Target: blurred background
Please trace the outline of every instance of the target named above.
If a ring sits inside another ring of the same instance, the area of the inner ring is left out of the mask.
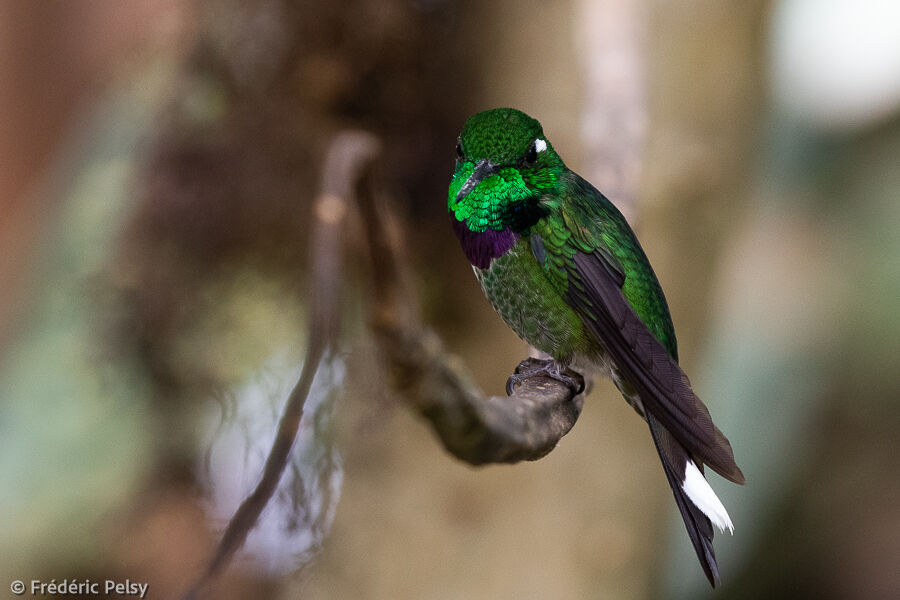
[[[342,128],[364,128],[383,139],[383,174],[402,222],[423,317],[464,360],[486,392],[497,394],[527,349],[489,308],[447,223],[446,196],[458,131],[469,114],[496,106],[515,106],[536,117],[566,162],[620,204],[640,237],[670,301],[685,370],[731,443],[748,481],[742,488],[709,475],[735,522],[735,535],[716,537],[723,584],[715,598],[900,598],[900,436],[900,315],[900,5],[890,0],[663,1],[587,0],[474,2],[467,0],[85,0],[81,2],[0,1],[0,574],[3,591],[12,579],[126,579],[150,583],[150,598],[176,598],[203,569],[228,518],[258,478],[276,419],[304,359],[309,216],[327,143]],[[712,597],[686,536],[645,427],[608,382],[596,382],[579,422],[553,453],[536,463],[473,469],[446,455],[428,428],[394,397],[382,376],[364,315],[366,289],[358,223],[350,224],[341,345],[318,372],[287,476],[241,553],[210,594],[217,598],[549,598],[682,599]]]

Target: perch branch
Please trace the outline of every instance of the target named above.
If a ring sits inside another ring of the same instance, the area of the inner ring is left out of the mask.
[[[559,440],[572,428],[582,409],[583,399],[557,380],[542,376],[525,377],[510,397],[485,396],[474,383],[458,358],[444,351],[437,335],[421,323],[409,287],[399,228],[387,202],[377,196],[377,188],[370,177],[359,181],[356,195],[364,226],[372,264],[370,319],[377,343],[391,374],[392,384],[431,425],[447,450],[459,459],[474,465],[490,463],[510,463],[541,458],[555,448]],[[515,372],[521,372],[540,361],[529,359],[521,363]],[[569,376],[581,379],[579,374],[568,371]]]

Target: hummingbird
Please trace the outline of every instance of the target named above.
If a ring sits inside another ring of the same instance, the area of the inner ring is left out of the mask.
[[[702,570],[714,588],[720,579],[713,546],[713,524],[721,531],[734,530],[729,514],[704,477],[704,465],[736,484],[745,482],[728,440],[716,426],[679,365],[674,327],[661,286],[634,232],[614,204],[582,177],[568,168],[545,135],[539,121],[513,108],[499,108],[477,113],[466,121],[456,144],[456,165],[448,190],[448,206],[452,227],[490,303],[512,330],[532,346],[552,358],[534,371],[512,376],[522,378],[540,373],[566,383],[577,394],[582,389],[565,371],[570,367],[610,378],[627,401],[646,422]]]

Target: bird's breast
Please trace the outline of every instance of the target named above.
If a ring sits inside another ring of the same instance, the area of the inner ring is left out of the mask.
[[[523,339],[536,348],[560,360],[569,359],[577,353],[583,352],[586,339],[582,321],[551,284],[533,253],[528,238],[521,238],[503,254],[491,260],[486,268],[475,268],[475,273],[489,301],[504,321]]]

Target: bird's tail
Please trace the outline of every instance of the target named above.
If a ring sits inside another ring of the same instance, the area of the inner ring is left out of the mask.
[[[712,543],[714,523],[721,532],[727,529],[733,533],[733,525],[724,507],[704,477],[702,462],[696,462],[682,444],[651,414],[645,415],[665,472],[692,543],[705,574],[714,588],[719,582],[719,573]]]

